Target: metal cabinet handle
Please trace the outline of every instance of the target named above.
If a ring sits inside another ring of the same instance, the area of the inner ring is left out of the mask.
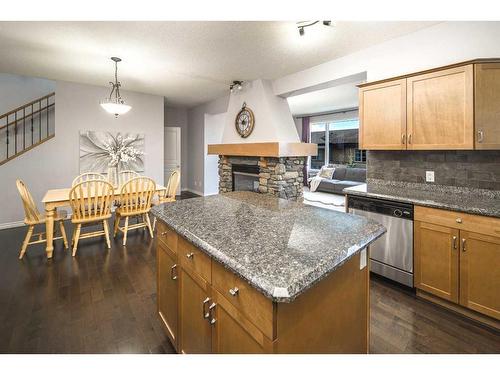
[[[191,253],[186,254],[186,258],[191,259],[193,259],[194,255],[195,254],[191,252]]]
[[[462,218],[457,218],[456,221],[456,223],[462,223]]]
[[[482,143],[484,140],[484,134],[483,130],[478,130],[478,143]]]
[[[455,236],[451,237],[453,238],[453,249],[455,249],[456,251],[457,247],[457,237]]]
[[[239,289],[238,287],[234,287],[234,288],[229,289],[229,293],[233,296],[237,296],[239,293]]]
[[[466,252],[466,240],[464,237],[462,240],[462,251],[465,252]]]
[[[411,144],[412,142],[412,134],[409,134],[408,137],[408,144]]]
[[[161,232],[162,237],[163,236],[167,236],[168,235],[168,231],[163,231],[165,232]]]
[[[177,280],[177,278],[178,278],[176,274],[174,276],[174,271],[176,271],[177,265],[178,264],[174,264],[171,268],[171,279],[173,280]]]
[[[206,308],[209,302],[210,302],[210,298],[208,297],[203,301],[202,305],[202,309],[203,319],[208,319],[209,317],[209,312],[207,312]]]
[[[217,320],[215,319],[213,314],[214,314],[215,309],[217,305],[214,303],[212,303],[209,308],[209,315],[208,320],[209,318],[209,323],[210,325],[214,325],[215,324]]]
[[[406,140],[406,134],[402,134],[402,144],[405,144],[406,143],[405,138]]]

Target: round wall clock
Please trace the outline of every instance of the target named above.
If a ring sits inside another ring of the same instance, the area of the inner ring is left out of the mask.
[[[241,137],[245,138],[249,136],[252,132],[254,127],[255,122],[255,118],[253,113],[251,109],[246,106],[246,103],[244,103],[241,109],[238,113],[235,120],[235,126],[238,133]]]

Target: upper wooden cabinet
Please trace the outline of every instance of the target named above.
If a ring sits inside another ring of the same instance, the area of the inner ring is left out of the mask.
[[[359,138],[360,148],[371,150],[392,150],[396,149],[421,150],[453,150],[500,149],[500,110],[497,103],[500,102],[500,60],[475,60],[383,81],[360,85],[359,101],[360,105],[360,132]],[[404,94],[395,88],[404,89]],[[399,143],[395,140],[397,135]]]
[[[379,149],[384,150],[401,150],[406,148],[406,79],[397,80],[370,86],[360,89],[359,97],[360,119],[360,148],[375,150]]]
[[[473,64],[461,67],[437,71],[432,73],[407,78],[407,125],[408,149],[418,150],[459,149],[473,149],[474,144],[473,77]]]
[[[475,64],[475,125],[476,129],[475,142],[476,149],[500,149],[500,63],[490,63],[486,64]]]

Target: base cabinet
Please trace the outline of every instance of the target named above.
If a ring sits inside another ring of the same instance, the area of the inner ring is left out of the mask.
[[[461,237],[462,245],[460,257],[460,304],[471,309],[500,320],[500,237],[494,237],[466,231],[461,231]]]
[[[177,255],[165,245],[159,244],[157,247],[157,254],[158,274],[157,278],[158,286],[157,294],[158,312],[167,333],[173,345],[177,348],[178,334],[178,284],[179,280],[178,275],[178,266],[176,262]]]
[[[416,206],[414,228],[415,285],[417,289],[495,319],[500,319],[500,219],[477,216],[430,208]]]
[[[181,273],[180,298],[179,314],[181,318],[180,321],[180,352],[188,354],[202,354],[211,352],[211,343],[212,327],[208,319],[211,300],[209,297],[210,292],[208,283],[200,277],[182,268]]]
[[[214,311],[214,315],[212,350],[214,353],[237,354],[262,354],[268,352],[272,345],[271,340],[267,339],[261,331],[247,319],[229,302],[216,291],[214,291],[216,305]]]
[[[369,280],[367,263],[368,250],[358,253],[321,281],[289,303],[273,302],[241,278],[212,259],[179,236],[174,242],[173,235],[177,236],[170,228],[163,228],[163,232],[168,234],[168,238],[176,244],[177,254],[173,254],[161,241],[157,243],[158,295],[158,312],[170,339],[178,352],[187,354],[208,353],[367,353],[369,348]],[[324,316],[336,318],[324,320]]]
[[[429,223],[414,221],[414,228],[415,254],[415,271],[414,278],[416,287],[449,301],[458,303],[459,299],[458,288],[459,253],[458,246],[458,241],[459,231],[455,229]]]

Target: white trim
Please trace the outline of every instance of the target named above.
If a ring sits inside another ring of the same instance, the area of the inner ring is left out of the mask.
[[[0,230],[13,228],[25,226],[24,221],[18,221],[14,222],[0,223]]]
[[[202,192],[200,192],[196,190],[188,188],[187,188],[183,191],[188,191],[195,194],[202,196],[204,196],[204,193]]]

